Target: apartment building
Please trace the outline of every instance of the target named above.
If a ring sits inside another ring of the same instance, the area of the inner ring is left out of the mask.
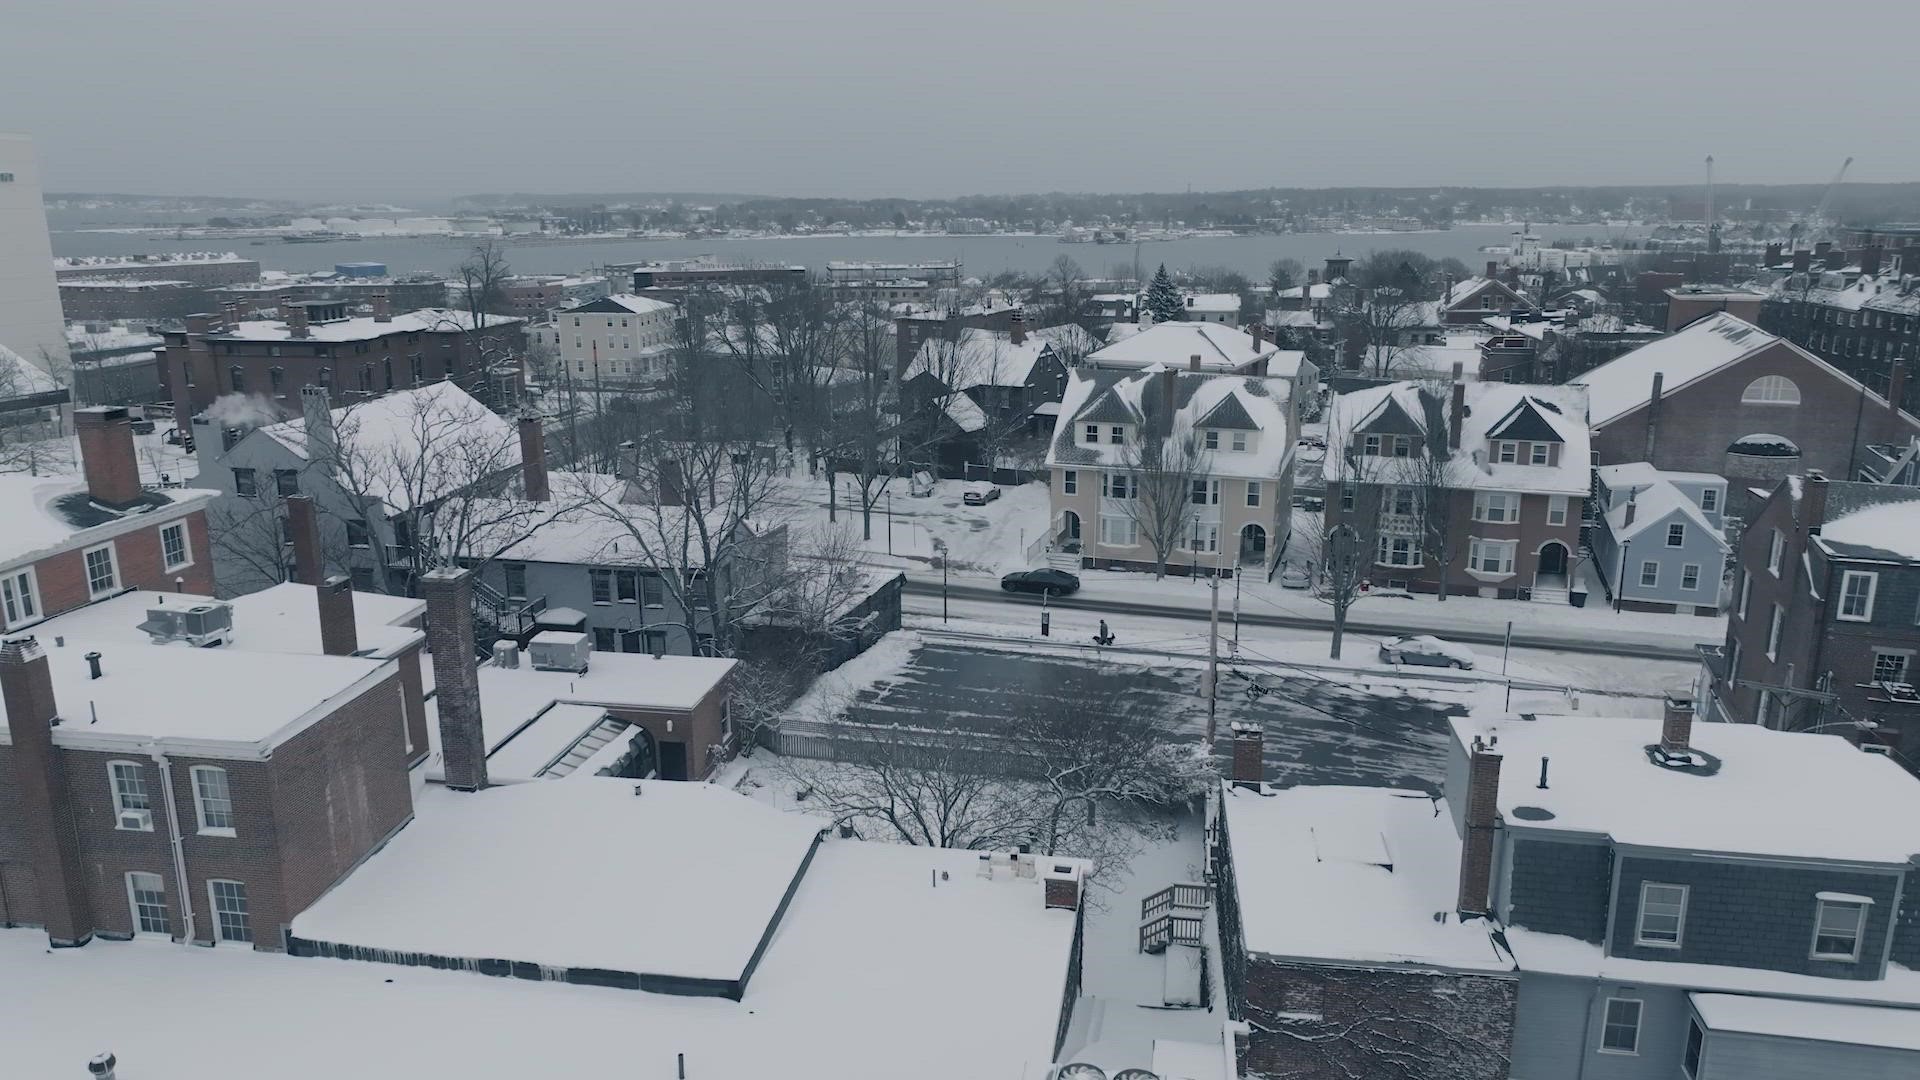
[[[1270,571],[1287,545],[1291,529],[1292,466],[1296,431],[1290,379],[1162,369],[1148,371],[1080,370],[1071,374],[1045,459],[1051,475],[1051,545],[1057,550],[1079,553],[1082,566],[1151,569],[1158,567],[1157,531],[1172,573],[1209,573],[1236,566],[1257,572]],[[1191,450],[1166,457],[1179,464],[1154,466],[1156,445],[1190,444]]]
[[[551,321],[531,328],[529,341],[550,350],[564,370],[559,375],[585,386],[604,380],[616,382],[658,381],[672,373],[677,307],[667,301],[619,293],[570,307],[557,313]]]
[[[1364,576],[1375,584],[1421,591],[1562,602],[1569,598],[1574,554],[1580,550],[1580,523],[1591,480],[1586,393],[1582,388],[1465,381],[1458,367],[1444,395],[1426,382],[1398,382],[1337,395],[1328,407],[1328,448],[1322,470],[1327,486],[1324,529],[1327,537],[1346,536],[1365,565]]]
[[[198,314],[188,317],[183,331],[166,331],[161,360],[170,395],[179,408],[200,413],[222,396],[236,394],[264,399],[285,415],[297,410],[299,390],[310,385],[337,394],[375,395],[450,379],[481,401],[500,404],[517,400],[523,380],[524,321],[510,316],[485,315],[478,322],[466,311],[428,308],[396,315],[382,297],[375,295],[371,316],[353,316],[346,301],[281,302],[278,320],[250,319],[237,303],[220,315]]]
[[[93,407],[74,411],[84,479],[13,474],[0,475],[0,501],[7,524],[0,532],[0,630],[23,630],[61,613],[132,588],[175,589],[209,593],[215,584],[207,512],[216,492],[184,488],[149,489],[141,480],[128,410],[117,407]]]
[[[1885,397],[1889,390],[1894,362],[1920,360],[1920,250],[1909,247],[1888,250],[1875,246],[1852,251],[1794,252],[1791,272],[1780,278],[1765,297],[1756,320],[1761,327],[1815,353]],[[1904,408],[1914,404],[1903,397],[1898,403]]]
[[[1784,479],[1758,509],[1741,540],[1725,647],[1707,658],[1702,677],[1710,716],[1792,731],[1819,727],[1892,746],[1910,760],[1920,753],[1920,700],[1913,697],[1914,659],[1920,641],[1920,489],[1899,485],[1833,481],[1816,472]]]
[[[262,274],[259,260],[246,259],[233,252],[180,252],[130,255],[63,257],[54,260],[55,276],[62,282],[80,279],[130,281],[181,281],[203,286],[221,286],[257,282]]]

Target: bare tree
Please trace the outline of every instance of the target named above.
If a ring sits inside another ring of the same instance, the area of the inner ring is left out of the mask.
[[[1411,342],[1413,332],[1425,322],[1428,304],[1417,295],[1386,286],[1368,293],[1349,285],[1335,288],[1331,308],[1337,334],[1353,349],[1359,349],[1364,369],[1377,379],[1388,379],[1396,370],[1396,362],[1402,352]]]
[[[1383,514],[1392,513],[1394,496],[1383,483],[1393,466],[1394,457],[1365,453],[1337,399],[1330,403],[1326,453],[1338,456],[1337,491],[1330,488],[1322,517],[1307,531],[1307,543],[1322,561],[1316,595],[1333,609],[1333,624],[1330,657],[1339,660],[1348,611],[1369,589],[1369,567],[1376,560]]]
[[[1443,428],[1429,431],[1424,447],[1415,456],[1398,461],[1393,478],[1396,485],[1412,493],[1413,514],[1420,539],[1423,562],[1434,571],[1438,585],[1438,599],[1443,602],[1447,595],[1447,578],[1452,561],[1458,554],[1455,530],[1457,497],[1462,485],[1461,467],[1449,447],[1449,435]]]
[[[1121,448],[1122,469],[1110,475],[1106,483],[1127,485],[1118,503],[1137,528],[1142,540],[1154,551],[1156,580],[1165,576],[1169,558],[1191,529],[1194,515],[1191,504],[1194,483],[1206,479],[1211,458],[1189,427],[1176,424],[1169,405],[1162,410],[1169,415],[1154,415],[1152,409],[1138,436],[1127,441]]]
[[[1299,261],[1291,258],[1280,258],[1270,264],[1266,283],[1270,296],[1277,297],[1280,292],[1296,287],[1303,277],[1304,270]]]
[[[784,281],[730,290],[721,327],[716,332],[724,355],[736,365],[744,377],[773,403],[781,427],[784,450],[794,453],[798,437],[816,439],[823,417],[823,396],[838,369],[842,310],[831,300],[831,290],[822,283]]]
[[[512,276],[504,247],[490,239],[475,245],[457,271],[462,288],[462,304],[469,316],[470,326],[476,330],[485,329],[488,315],[500,313],[496,310],[504,302],[504,283]]]

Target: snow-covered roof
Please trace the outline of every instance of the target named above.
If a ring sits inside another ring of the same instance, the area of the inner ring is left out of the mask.
[[[1090,354],[1086,362],[1100,367],[1141,369],[1157,364],[1187,370],[1192,356],[1199,355],[1202,370],[1217,372],[1238,370],[1279,350],[1273,343],[1257,343],[1251,334],[1222,324],[1198,322],[1167,322],[1155,324]]]
[[[1048,1074],[1077,913],[1044,908],[1038,879],[974,877],[975,852],[829,839],[819,847],[741,1001],[675,996],[383,964],[310,959],[232,949],[181,949],[99,939],[84,949],[49,950],[41,929],[0,930],[0,1007],[9,1018],[8,1072],[28,1078],[83,1074],[86,1060],[108,1047],[118,1055],[123,1075],[144,1080],[207,1080],[268,1072],[277,1080],[330,1080],[375,1072],[382,1076],[456,1076],[471,1080],[520,1080],[534,1076],[674,1076],[680,1058],[692,1077],[772,1077],[825,1064],[836,1077],[870,1080],[910,1073],[918,1080],[1038,1080]],[[627,850],[649,843],[646,833],[626,830],[618,814],[537,839],[580,860],[626,865],[633,898],[646,905],[656,893],[730,910],[728,897],[679,890]],[[603,940],[691,937],[684,927],[647,922],[632,914],[624,895],[594,895],[581,934]],[[401,838],[437,815],[517,791],[463,795],[430,788],[416,803],[418,817]],[[165,986],[152,1000],[104,1019],[97,1004],[132,986]],[[502,859],[482,883],[483,898],[518,873]],[[208,1056],[208,1014],[222,1017],[217,1063]],[[631,807],[630,782],[610,782]],[[491,838],[470,839],[484,862]]]
[[[512,424],[491,411],[449,379],[362,400],[330,411],[347,483],[358,493],[378,498],[396,511],[410,510],[415,501],[431,502],[481,478],[459,465],[422,471],[422,452],[453,462],[465,455],[471,464],[495,460],[518,465],[518,436]],[[308,458],[308,434],[303,416],[258,428],[245,438],[267,437],[280,443],[299,457]],[[456,447],[464,447],[470,453],[457,453]]]
[[[1649,960],[1607,955],[1603,946],[1568,935],[1547,933],[1509,925],[1505,936],[1523,972],[1566,975],[1586,980],[1597,979],[1616,984],[1673,986],[1684,990],[1785,996],[1810,1000],[1838,1000],[1855,1004],[1866,1002],[1920,1006],[1920,973],[1895,962],[1887,963],[1883,977],[1875,980],[1846,979],[1730,965]]]
[[[1436,303],[1438,311],[1444,312],[1461,306],[1478,295],[1489,289],[1530,304],[1524,296],[1503,282],[1481,276],[1475,276],[1456,282],[1441,294]]]
[[[1420,792],[1376,788],[1304,786],[1253,791],[1225,785],[1220,805],[1226,818],[1245,945],[1249,952],[1271,956],[1496,972],[1512,971],[1513,960],[1492,937],[1496,927],[1486,919],[1460,919],[1456,913],[1460,843],[1444,801]]]
[[[1333,286],[1325,282],[1317,282],[1280,290],[1277,294],[1278,298],[1299,301],[1302,297],[1303,291],[1307,293],[1306,300],[1321,300],[1330,299],[1333,293]]]
[[[1576,716],[1540,716],[1533,719],[1451,720],[1453,737],[1464,748],[1477,737],[1498,740],[1495,748],[1505,756],[1497,805],[1506,827],[1605,835],[1622,845],[1690,851],[1898,864],[1920,853],[1920,783],[1885,756],[1864,753],[1837,735],[1780,732],[1750,724],[1694,723],[1690,746],[1719,760],[1717,770],[1685,771],[1653,763],[1647,750],[1661,741],[1661,720]],[[1537,788],[1539,759],[1550,758],[1549,788]],[[1552,817],[1514,813],[1522,807],[1548,811]]]
[[[1085,357],[1102,347],[1102,342],[1077,323],[1066,323],[1059,325],[1039,328],[1028,331],[1029,336],[1051,342],[1057,350],[1070,356]]]
[[[1633,519],[1630,524],[1627,519],[1629,501],[1623,500],[1606,512],[1607,528],[1616,541],[1628,540],[1659,524],[1663,530],[1668,519],[1676,512],[1686,519],[1687,523],[1711,537],[1722,550],[1727,550],[1728,545],[1720,529],[1709,520],[1694,499],[1667,480],[1658,480],[1644,487],[1637,487],[1632,497]]]
[[[1590,445],[1585,388],[1577,386],[1556,386],[1465,381],[1465,413],[1449,481],[1454,488],[1551,494],[1584,495],[1589,491]],[[1343,443],[1359,436],[1372,422],[1397,410],[1423,435],[1431,424],[1446,425],[1450,390],[1409,381],[1380,385],[1337,395],[1329,406],[1328,432],[1341,433]],[[1549,434],[1560,442],[1559,465],[1496,462],[1492,444],[1496,441],[1541,441]],[[1323,477],[1329,481],[1344,481],[1350,466],[1348,453],[1328,452],[1322,464]],[[1397,460],[1359,458],[1361,462]]]
[[[1023,387],[1032,376],[1036,364],[1055,349],[1051,339],[1027,334],[1019,345],[1012,344],[1010,332],[965,327],[951,343],[934,336],[924,341],[904,372],[903,379],[912,379],[924,374],[930,374],[952,390],[960,391],[985,386]]]
[[[1718,474],[1658,469],[1650,463],[1642,461],[1599,466],[1594,470],[1604,485],[1612,491],[1650,486],[1663,481],[1668,482],[1726,486],[1726,479]]]
[[[1732,315],[1718,311],[1695,322],[1676,333],[1658,339],[1622,355],[1580,376],[1575,382],[1589,389],[1592,423],[1599,427],[1649,402],[1654,373],[1663,374],[1663,396],[1783,341]],[[1827,368],[1823,362],[1788,342],[1787,346],[1811,362]]]
[[[1807,1002],[1743,995],[1691,993],[1690,1001],[1709,1031],[1731,1032],[1850,1045],[1920,1051],[1920,1011],[1824,1002]]]
[[[1279,476],[1293,453],[1289,380],[1283,378],[1199,373],[1158,369],[1138,372],[1079,370],[1071,374],[1055,424],[1048,457],[1049,467],[1098,466],[1108,468],[1126,468],[1125,447],[1105,441],[1089,445],[1078,441],[1079,425],[1086,422],[1140,424],[1162,409],[1163,378],[1174,378],[1174,430],[1183,433],[1203,428],[1208,417],[1232,419],[1217,426],[1257,430],[1262,433],[1246,451],[1208,450],[1208,475],[1271,478]]]
[[[540,670],[531,666],[531,658],[523,653],[516,668],[503,668],[490,661],[477,666],[483,730],[482,738],[489,756],[511,745],[525,726],[548,717],[552,709],[564,706],[664,712],[689,712],[718,690],[738,663],[736,659],[669,655],[659,656],[593,651],[586,672]],[[427,698],[429,748],[428,777],[442,774],[437,697]],[[587,715],[583,712],[568,712],[557,718],[555,728],[535,736],[535,741],[557,744],[564,736],[562,719]],[[588,721],[576,732],[583,735],[592,725]],[[519,750],[511,753],[516,769]],[[430,676],[430,666],[423,655],[422,662]]]
[[[94,543],[138,527],[153,527],[203,506],[219,492],[199,489],[163,489],[146,491],[140,503],[127,511],[111,510],[89,500],[85,480],[69,476],[38,476],[18,473],[0,475],[0,537],[0,566],[35,561],[55,552]]]
[[[66,636],[60,645],[50,630],[35,631],[47,655],[61,723],[52,729],[55,746],[143,753],[151,742],[166,751],[184,755],[254,760],[266,757],[272,749],[395,672],[394,661],[215,648],[170,647],[127,641]],[[102,677],[92,679],[86,653],[99,651]],[[0,733],[0,741],[11,742],[11,733]]]
[[[471,517],[491,523],[475,530],[468,540],[466,554],[471,557],[498,557],[506,560],[563,564],[642,567],[654,564],[654,556],[672,555],[674,565],[692,569],[703,565],[704,556],[694,512],[685,507],[621,500],[627,482],[613,475],[557,471],[550,474],[551,497],[543,503],[517,498],[472,499]],[[722,507],[707,513],[708,529],[723,529],[731,513]]]
[[[1853,557],[1871,557],[1876,554],[1896,559],[1920,560],[1920,489],[1904,489],[1914,497],[1902,501],[1884,502],[1837,515],[1826,521],[1815,540],[1828,552]]]
[[[645,315],[674,310],[675,305],[667,301],[625,293],[620,293],[598,298],[558,311],[558,316],[585,313],[622,313]]]
[[[1136,336],[1149,327],[1135,322],[1117,321],[1109,326],[1106,336],[1106,343],[1110,345],[1117,344]]]
[[[224,602],[231,607],[232,628],[222,649],[234,651],[322,655],[316,590],[310,585],[288,582],[222,601],[210,596],[137,589],[65,612],[42,624],[35,632],[44,640],[58,634],[72,639],[148,648],[181,649],[182,645],[152,645],[150,636],[140,627],[149,609]],[[376,658],[389,657],[424,639],[421,631],[407,624],[418,621],[426,608],[423,600],[353,590],[356,635],[361,655]]]
[[[771,807],[708,784],[587,777],[574,782],[509,784],[462,797],[457,805],[420,813],[415,821],[293,922],[293,935],[308,940],[454,958],[497,958],[516,962],[703,980],[739,981],[777,918],[784,898],[802,872],[824,822]]]
[[[207,335],[207,340],[262,341],[308,340],[318,342],[344,342],[376,339],[398,333],[423,332],[467,332],[475,329],[475,318],[465,310],[445,308],[427,308],[392,316],[390,321],[380,322],[370,315],[309,323],[307,338],[295,339],[287,322],[272,320],[246,320]],[[484,314],[481,330],[491,330],[526,322],[520,317]]]
[[[1482,357],[1479,345],[1488,339],[1485,334],[1463,332],[1446,334],[1442,344],[1417,344],[1394,347],[1376,345],[1368,348],[1367,363],[1375,370],[1385,369],[1389,377],[1403,379],[1451,379],[1454,364],[1460,365],[1464,378],[1478,380]]]
[[[1194,293],[1183,296],[1183,306],[1186,310],[1213,313],[1237,313],[1241,307],[1241,297],[1235,293]]]
[[[1842,275],[1822,276],[1811,286],[1803,289],[1795,287],[1793,278],[1787,279],[1775,293],[1779,299],[1797,301],[1849,311],[1872,310],[1906,314],[1920,313],[1920,294],[1900,292],[1898,275],[1871,276],[1862,274],[1849,282]]]

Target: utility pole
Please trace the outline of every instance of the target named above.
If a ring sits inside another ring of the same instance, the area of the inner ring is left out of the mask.
[[[1216,732],[1218,651],[1219,580],[1217,573],[1210,576],[1210,611],[1209,662],[1206,680],[1207,704],[1207,719],[1206,740],[1208,747],[1213,744]]]
[[[1234,570],[1234,577],[1235,585],[1232,616],[1233,620],[1233,637],[1229,651],[1237,657],[1239,649],[1240,617],[1241,582],[1242,577],[1241,568],[1236,566]]]

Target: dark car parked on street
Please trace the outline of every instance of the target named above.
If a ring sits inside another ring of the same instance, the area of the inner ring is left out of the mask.
[[[1003,590],[1011,592],[1031,592],[1054,596],[1066,595],[1077,591],[1081,582],[1073,573],[1049,568],[1043,568],[1012,573],[1004,576],[1001,583]]]

